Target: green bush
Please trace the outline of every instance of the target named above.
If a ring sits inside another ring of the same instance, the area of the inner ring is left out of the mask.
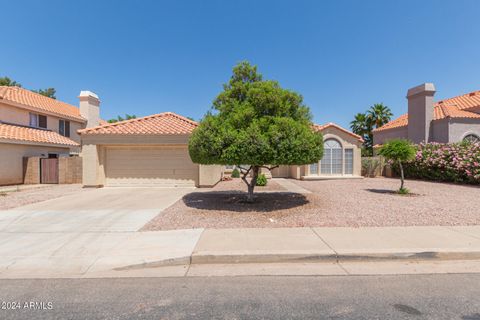
[[[267,184],[267,179],[265,175],[266,174],[259,174],[259,176],[257,178],[256,185],[259,186],[266,186]]]
[[[234,178],[239,178],[240,176],[240,171],[236,168],[234,168],[231,174],[231,177]]]

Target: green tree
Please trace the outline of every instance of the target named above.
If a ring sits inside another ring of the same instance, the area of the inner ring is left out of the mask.
[[[0,77],[0,86],[12,86],[21,87],[21,84],[17,82],[12,80],[8,77]]]
[[[56,89],[54,88],[49,88],[45,89],[32,90],[30,91],[35,92],[41,95],[54,99],[56,99]]]
[[[136,115],[131,115],[127,114],[126,113],[125,118],[119,115],[115,118],[113,118],[106,121],[109,123],[114,123],[126,120],[135,119],[136,117]]]
[[[354,120],[350,122],[350,126],[353,132],[363,137],[364,141],[364,151],[365,155],[373,155],[373,129],[378,128],[382,126],[390,121],[393,115],[390,108],[381,103],[379,104],[375,104],[369,108],[366,113],[357,113],[354,118]]]
[[[303,104],[302,96],[292,91],[281,88],[277,81],[263,80],[256,67],[251,65],[247,62],[241,62],[233,68],[233,75],[213,103],[212,110],[206,114],[192,134],[189,143],[189,152],[193,162],[202,164],[235,165],[242,171],[242,180],[246,183],[248,191],[247,201],[252,202],[255,185],[261,168],[266,168],[270,170],[280,165],[300,165],[313,163],[319,161],[323,155],[323,139],[321,134],[312,130],[311,115],[309,108]],[[250,181],[246,178],[251,174]]]
[[[382,126],[390,121],[393,115],[389,107],[386,106],[381,103],[379,104],[375,104],[371,106],[367,113],[367,117],[369,118],[370,123],[374,125],[376,129]]]
[[[404,188],[404,172],[402,163],[414,159],[416,154],[416,150],[415,146],[411,144],[408,140],[402,139],[393,139],[384,144],[379,150],[379,154],[387,159],[398,163],[400,169],[401,177],[401,184],[399,192],[404,193],[408,192],[408,190]]]

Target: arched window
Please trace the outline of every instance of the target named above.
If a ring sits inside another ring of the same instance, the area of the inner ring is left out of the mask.
[[[343,152],[341,144],[337,140],[331,139],[327,139],[324,143],[324,155],[321,161],[321,174],[342,174],[343,160]]]
[[[470,134],[466,135],[463,139],[464,142],[474,143],[478,143],[480,142],[480,138],[476,135],[472,134]]]

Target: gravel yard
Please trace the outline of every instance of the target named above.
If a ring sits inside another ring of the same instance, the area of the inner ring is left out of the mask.
[[[192,228],[288,227],[332,226],[345,227],[378,226],[480,225],[480,187],[410,180],[406,181],[406,185],[415,195],[405,196],[389,193],[399,187],[399,180],[383,178],[368,178],[356,180],[290,181],[312,192],[303,194],[290,193],[273,180],[269,181],[268,189],[256,188],[257,200],[255,204],[248,204],[244,202],[246,186],[238,180],[222,182],[210,191],[202,191],[190,193],[160,214],[145,226],[143,230],[162,230]]]
[[[12,209],[18,207],[29,204],[35,203],[68,195],[86,190],[79,184],[70,184],[68,185],[55,185],[43,186],[36,188],[29,189],[17,191],[13,191],[5,192],[0,193],[0,210]]]

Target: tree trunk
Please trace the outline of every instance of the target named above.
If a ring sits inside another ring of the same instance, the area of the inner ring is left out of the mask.
[[[403,189],[404,187],[404,174],[403,167],[401,161],[399,161],[399,165],[401,177],[401,185],[400,189]]]
[[[259,171],[260,168],[257,166],[252,166],[252,178],[249,184],[247,184],[248,190],[247,198],[247,202],[252,203],[254,202],[254,198],[253,193],[254,195],[254,189],[256,185]]]

